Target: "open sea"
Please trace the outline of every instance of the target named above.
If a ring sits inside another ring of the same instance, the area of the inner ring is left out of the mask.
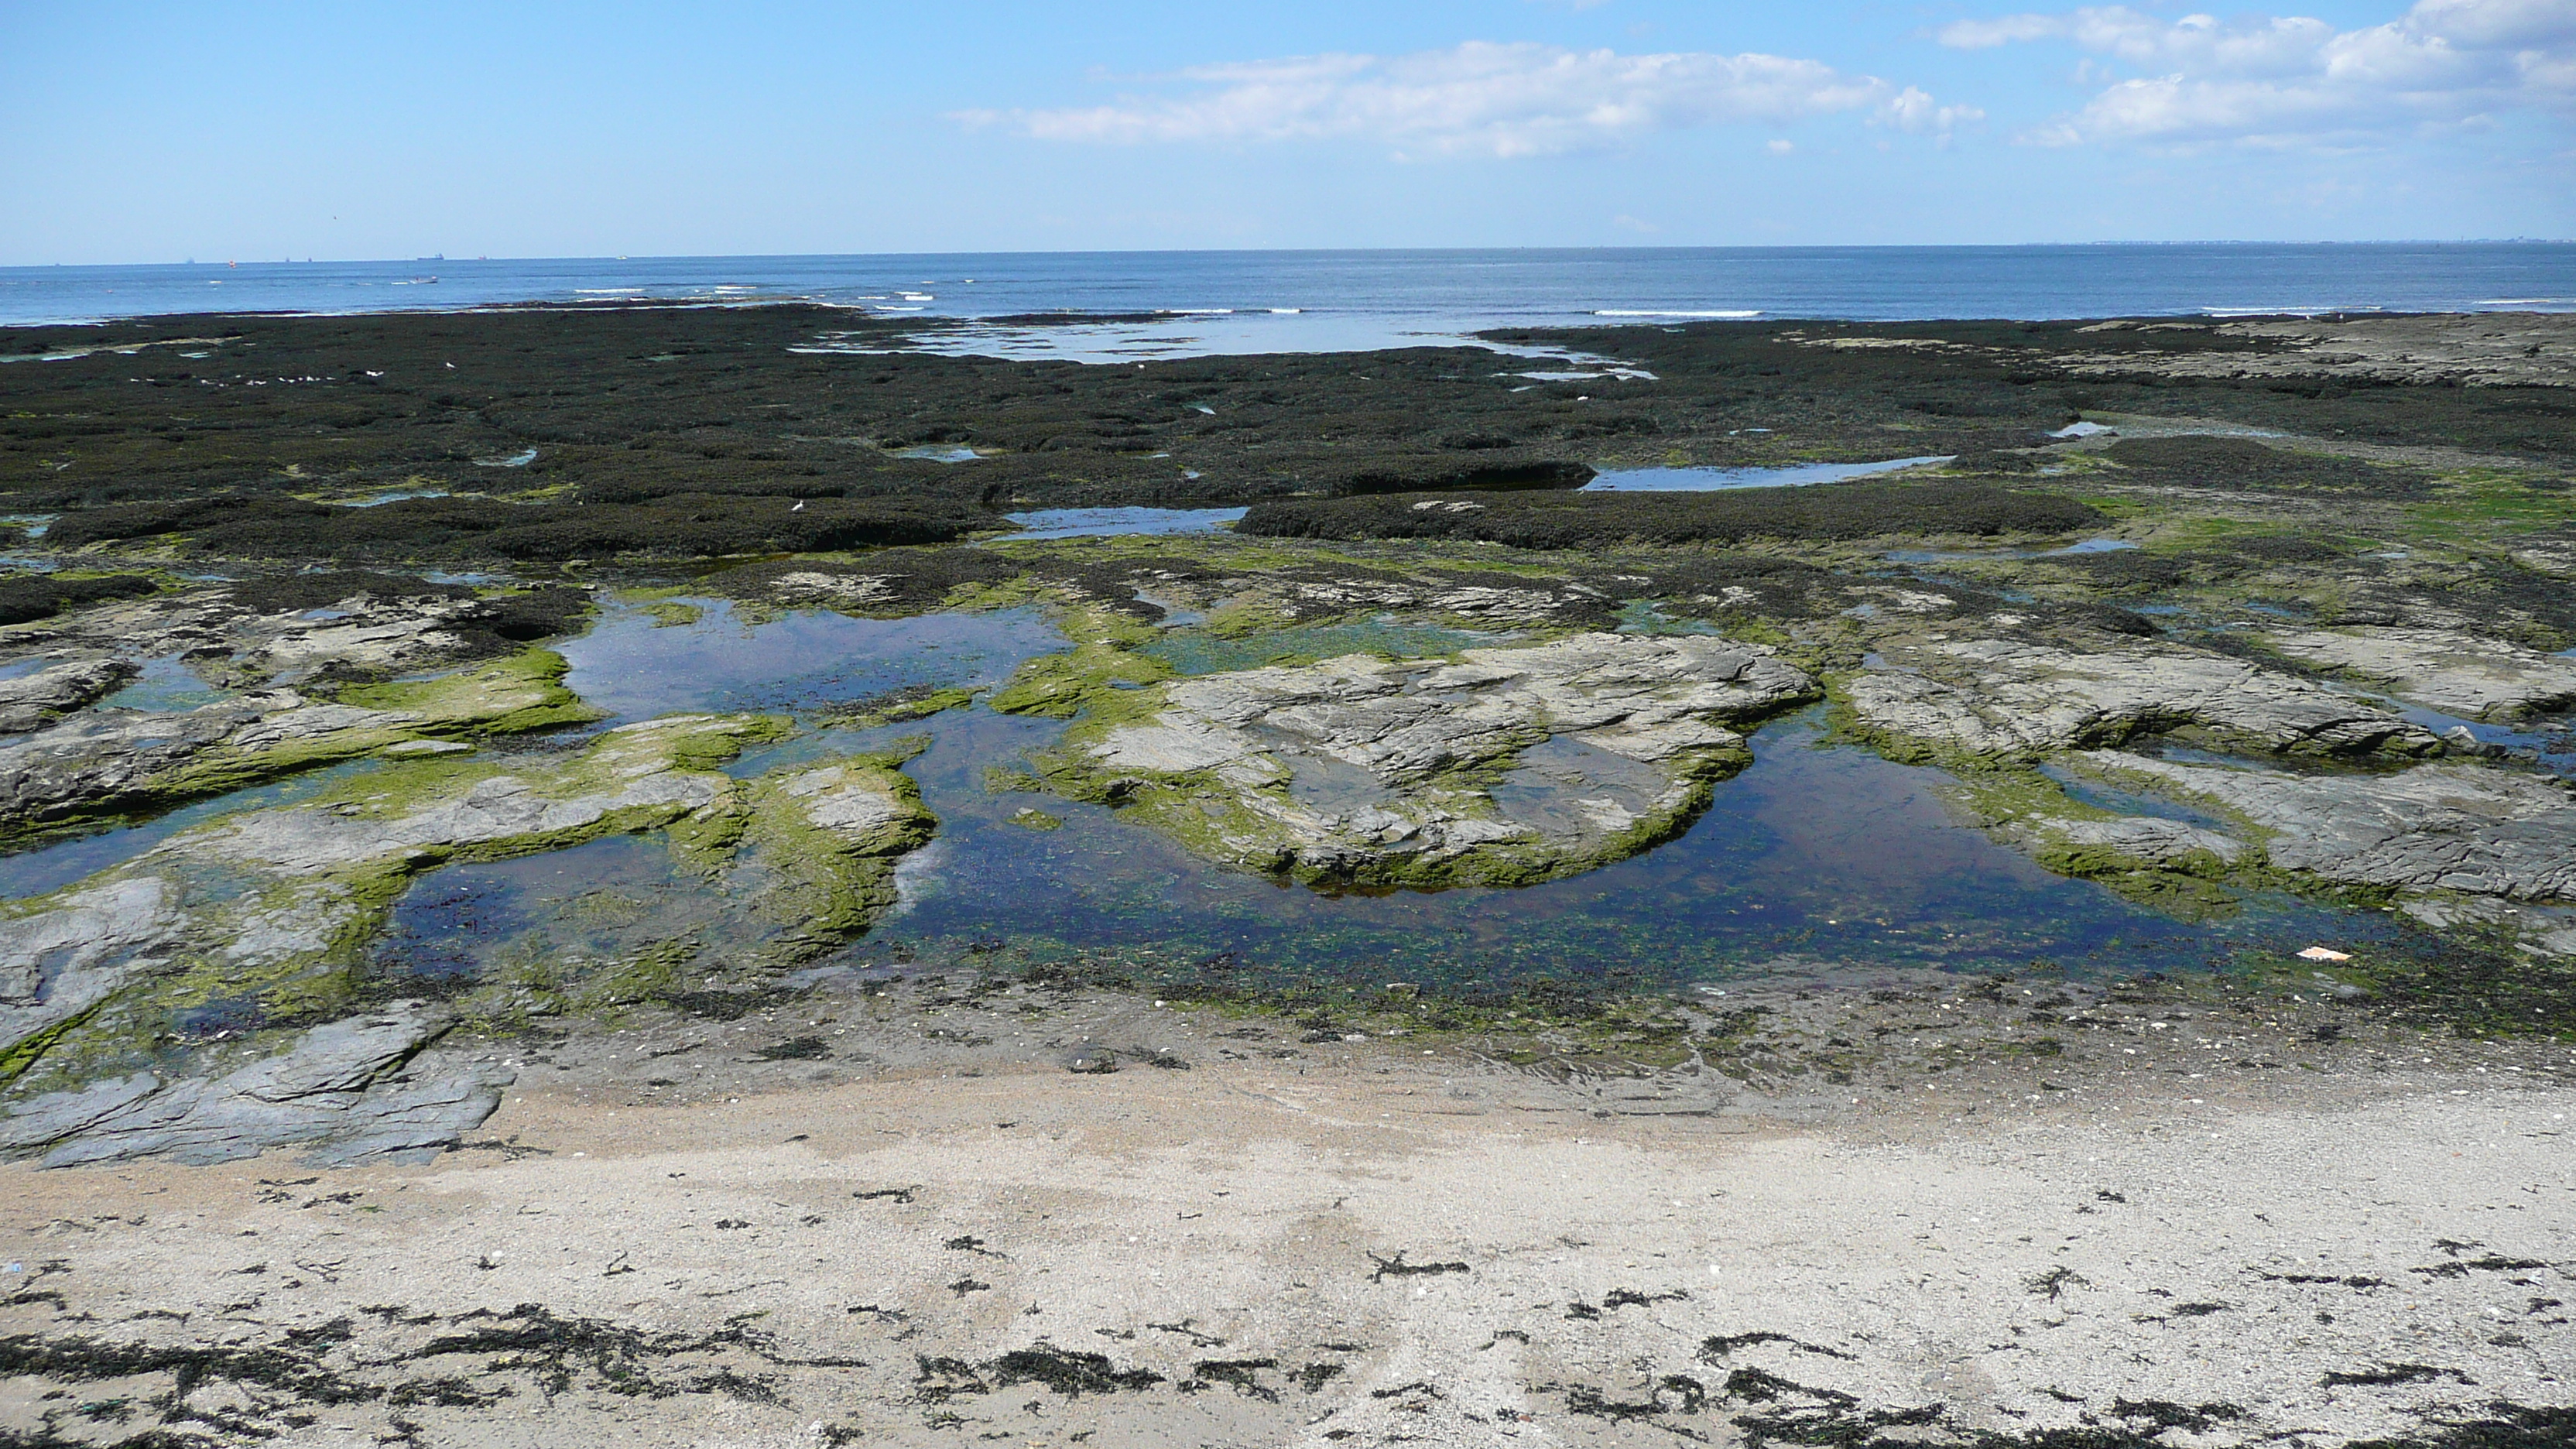
[[[1102,360],[1163,355],[1346,350],[1412,345],[1484,329],[1768,317],[1880,320],[2393,311],[2576,310],[2576,242],[2345,244],[2124,244],[2006,247],[1843,247],[1025,253],[681,258],[454,259],[354,262],[201,260],[177,265],[0,267],[0,325],[93,322],[112,318],[210,312],[351,313],[643,299],[733,303],[802,299],[899,316],[982,320],[934,345],[941,350]],[[1064,311],[1125,316],[1073,327],[995,320]]]

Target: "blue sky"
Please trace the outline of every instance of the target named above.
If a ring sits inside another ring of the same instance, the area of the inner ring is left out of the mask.
[[[2336,239],[2576,236],[2576,0],[2389,0],[2203,13],[2190,6],[1613,0],[1309,0],[1292,5],[1018,3],[637,5],[124,5],[0,2],[0,264],[299,258],[1257,247],[1941,243],[2227,238]]]

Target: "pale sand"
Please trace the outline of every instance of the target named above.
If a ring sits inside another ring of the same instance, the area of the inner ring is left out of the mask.
[[[1869,1412],[1942,1404],[1941,1417],[1884,1434],[1952,1442],[2085,1422],[2151,1431],[2159,1402],[2241,1409],[2158,1442],[2217,1445],[2300,1431],[2314,1444],[2408,1432],[2491,1403],[2576,1403],[2576,1173],[2565,1135],[2576,1089],[2460,1073],[2368,1088],[2337,1078],[2253,1105],[2138,1093],[2061,1116],[1948,1117],[1907,1100],[1790,1128],[1754,1116],[1596,1117],[1490,1069],[1386,1054],[1081,1078],[1046,1068],[836,1084],[670,1108],[584,1102],[581,1088],[514,1093],[489,1133],[551,1156],[468,1150],[428,1164],[315,1175],[282,1158],[227,1168],[4,1169],[7,1256],[24,1260],[8,1331],[286,1351],[312,1377],[280,1386],[212,1372],[183,1401],[200,1433],[231,1415],[294,1445],[1377,1444],[1727,1443],[1781,1422],[1857,1426]],[[115,1380],[22,1376],[0,1384],[0,1429],[111,1443],[158,1420],[171,1373]],[[1060,1394],[990,1361],[1041,1341],[1163,1377],[1143,1388]],[[579,1334],[551,1394],[525,1305],[669,1340]],[[499,1327],[521,1337],[424,1354],[436,1339]],[[1466,1271],[1371,1277],[1394,1258]],[[76,1410],[126,1396],[127,1421]],[[2328,1384],[2405,1365],[2388,1385]],[[1716,1350],[1713,1335],[1780,1336]],[[435,1402],[506,1390],[486,1407]]]

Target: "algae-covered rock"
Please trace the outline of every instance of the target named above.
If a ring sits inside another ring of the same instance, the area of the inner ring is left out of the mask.
[[[757,894],[760,914],[793,927],[791,936],[771,951],[795,955],[800,945],[832,942],[861,930],[897,902],[893,871],[897,859],[931,840],[937,822],[920,801],[917,787],[890,756],[857,756],[766,776],[750,784],[745,792],[748,819],[741,847],[745,869],[763,873],[769,883]]]
[[[2287,657],[2383,682],[2397,695],[2446,713],[2474,719],[2505,720],[2576,704],[2576,660],[2451,630],[2380,629],[2284,631],[2267,636],[2270,647]]]
[[[2432,763],[2395,773],[2303,774],[2172,762],[2098,750],[2074,757],[2093,769],[2142,778],[2215,806],[2255,827],[2271,865],[2336,884],[2544,900],[2576,899],[2576,798],[2556,780],[2483,765]]]
[[[2440,753],[2432,733],[2375,704],[2342,695],[2315,683],[2232,658],[2161,645],[2133,645],[2087,651],[1998,639],[1938,642],[1889,654],[1889,663],[1851,676],[1841,691],[1860,730],[1900,749],[2012,759],[2123,741],[2140,733],[2195,729],[2230,742],[2278,753],[2413,756]]]
[[[335,703],[284,689],[262,691],[188,711],[93,710],[0,746],[0,831],[71,815],[131,808],[238,788],[312,765],[360,756],[410,741],[466,732],[502,733],[555,726],[597,717],[561,685],[565,661],[549,651],[532,650],[434,678],[346,689]]]
[[[2069,875],[2093,875],[2113,869],[2160,869],[2189,871],[2234,866],[2248,854],[2244,843],[2222,832],[2186,822],[2155,817],[2116,817],[2104,819],[2071,819],[2036,817],[2018,824],[2013,835],[2032,848],[2042,863]]]
[[[507,1075],[459,1064],[415,1072],[402,1067],[447,1021],[408,1008],[316,1028],[282,1054],[195,1078],[171,1069],[165,1044],[188,1036],[176,1026],[191,1009],[221,1003],[239,1018],[327,1016],[349,1001],[351,980],[391,905],[417,874],[442,864],[538,853],[621,832],[669,828],[677,851],[708,869],[711,891],[739,891],[782,932],[750,954],[755,963],[804,955],[861,930],[894,902],[894,861],[930,838],[935,824],[893,754],[806,763],[746,782],[719,769],[747,744],[774,738],[786,727],[771,718],[699,714],[610,729],[583,751],[534,766],[438,756],[388,764],[304,805],[241,812],[176,835],[139,858],[48,896],[0,906],[0,1080],[25,1077],[60,1090],[15,1104],[0,1121],[0,1151],[43,1149],[52,1164],[159,1153],[205,1162],[300,1143],[332,1161],[438,1145],[488,1114]]]
[[[1747,761],[1742,737],[1730,728],[1814,693],[1810,677],[1761,648],[1712,638],[1586,634],[1535,647],[1468,649],[1455,660],[1391,661],[1365,655],[1191,678],[1102,698],[1039,769],[1049,787],[1070,797],[1117,802],[1191,846],[1228,863],[1314,882],[1426,886],[1523,883],[1564,875],[1628,856],[1666,837],[1704,806],[1710,782]]]
[[[210,1002],[256,1003],[271,1011],[325,1011],[345,997],[347,976],[390,904],[414,874],[447,861],[530,853],[612,833],[672,824],[728,798],[740,786],[715,767],[779,726],[761,718],[689,716],[610,730],[588,749],[537,769],[447,758],[389,764],[309,803],[224,817],[179,834],[132,861],[46,896],[0,906],[0,1077],[18,1077],[40,1061],[66,1072],[127,1056],[168,1028],[174,1013]]]
[[[35,730],[65,714],[105,696],[138,673],[135,665],[115,658],[76,656],[49,663],[30,673],[0,681],[0,734],[15,734]]]
[[[403,1066],[447,1021],[407,1007],[314,1029],[286,1051],[221,1074],[172,1078],[160,1044],[183,1012],[214,1002],[257,1016],[326,1015],[347,1000],[350,978],[393,902],[416,874],[442,864],[536,853],[619,832],[670,827],[677,848],[749,892],[758,911],[791,928],[766,954],[831,942],[863,928],[894,901],[893,861],[929,839],[935,824],[893,755],[816,762],[744,782],[719,769],[748,743],[774,738],[785,726],[771,718],[700,715],[643,722],[607,731],[585,750],[536,767],[436,756],[383,766],[308,804],[239,813],[176,835],[141,857],[46,897],[0,906],[0,1078],[34,1076],[64,1089],[16,1103],[0,1121],[0,1150],[43,1150],[52,1165],[156,1153],[208,1162],[298,1143],[334,1161],[438,1145],[488,1115],[508,1074],[468,1065],[413,1072]],[[149,1060],[154,1071],[100,1080]]]

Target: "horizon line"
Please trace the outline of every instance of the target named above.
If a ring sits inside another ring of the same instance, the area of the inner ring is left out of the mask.
[[[1863,243],[1488,245],[1435,246],[1090,248],[819,252],[596,253],[347,257],[184,259],[153,261],[64,261],[0,263],[0,272],[43,271],[66,267],[107,268],[451,264],[456,265],[539,262],[632,262],[970,257],[1409,254],[1501,252],[1563,253],[1604,252],[1982,251],[2146,247],[2366,247],[2551,246],[2576,245],[2576,238],[2514,236],[2482,238],[2395,238],[2328,240],[2217,238],[2179,240],[2101,239],[2088,241],[1951,243],[1867,242]]]

